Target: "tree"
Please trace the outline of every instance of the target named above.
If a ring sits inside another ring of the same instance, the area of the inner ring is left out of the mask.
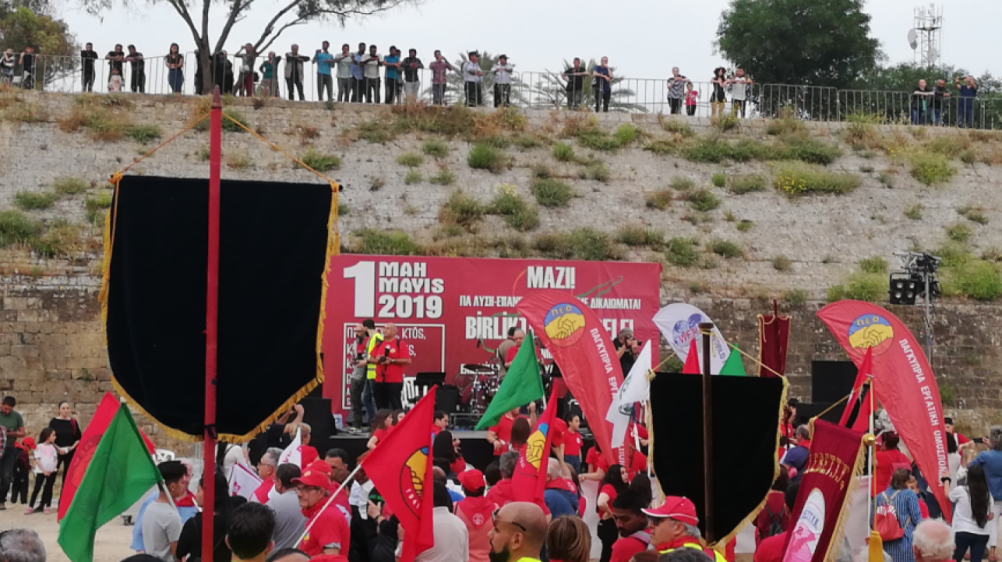
[[[350,17],[362,17],[387,11],[407,3],[416,3],[420,0],[283,0],[253,45],[256,53],[264,52],[287,28],[314,22],[330,22],[335,21],[341,25]],[[209,34],[211,0],[149,0],[153,2],[164,2],[170,5],[187,25],[195,42],[201,68],[210,69],[209,55],[222,51],[235,24],[244,19],[255,5],[255,0],[216,0],[227,6],[227,15],[213,49]],[[83,0],[88,12],[97,13],[111,8],[115,0]],[[202,72],[202,91],[211,91],[213,82],[211,72]],[[126,4],[130,4],[129,0],[121,0]]]
[[[878,40],[870,37],[870,16],[862,11],[862,0],[732,0],[731,7],[723,12],[717,34],[717,47],[726,58],[744,69],[760,84],[790,84],[841,88],[848,87],[874,68],[881,57]]]
[[[13,49],[15,53],[22,53],[26,47],[33,47],[40,56],[37,62],[35,74],[36,87],[42,88],[77,68],[79,48],[64,22],[43,13],[37,13],[26,5],[0,4],[0,29],[6,46]],[[42,2],[30,2],[37,11],[45,10],[48,5]]]
[[[567,105],[567,82],[562,80],[563,71],[557,72],[547,71],[534,83],[529,85],[531,102],[527,105],[534,109],[553,109]],[[609,107],[611,111],[622,111],[645,112],[649,110],[645,105],[632,103],[628,100],[636,95],[634,91],[626,88],[618,87],[625,78],[617,75],[615,67],[610,67],[613,77],[612,81]],[[592,73],[597,63],[593,58],[585,66],[588,73],[584,80],[582,102],[581,107],[595,107],[595,91],[593,87],[594,77]],[[571,68],[571,64],[564,60],[564,68]]]

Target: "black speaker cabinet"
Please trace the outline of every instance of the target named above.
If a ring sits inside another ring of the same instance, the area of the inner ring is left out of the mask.
[[[321,444],[326,443],[330,437],[338,433],[334,425],[331,410],[331,400],[326,398],[319,398],[307,397],[300,402],[304,409],[303,421],[311,427],[311,443]],[[320,450],[318,446],[313,446],[318,447],[318,451],[322,456],[325,451]]]
[[[436,409],[451,415],[458,411],[460,392],[458,387],[451,385],[444,385],[439,387],[436,393]]]
[[[851,392],[857,375],[857,367],[850,361],[812,361],[812,402],[816,404],[835,403]]]

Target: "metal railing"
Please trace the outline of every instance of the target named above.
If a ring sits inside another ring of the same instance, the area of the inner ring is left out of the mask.
[[[832,122],[846,121],[860,115],[882,123],[969,127],[983,129],[1002,129],[1002,95],[960,99],[958,90],[950,87],[948,97],[914,96],[912,92],[894,91],[848,90],[804,85],[757,84],[747,88],[745,104],[735,104],[733,88],[725,88],[723,104],[710,103],[714,87],[709,81],[692,81],[681,89],[681,99],[671,88],[668,80],[615,77],[609,92],[609,111],[676,114],[684,116],[709,117],[717,112],[728,113],[737,112],[747,118],[770,118],[790,116],[805,120]],[[548,110],[563,108],[603,110],[604,96],[591,75],[571,87],[556,72],[513,72],[506,92],[495,92],[493,75],[486,70],[480,87],[482,105],[494,107],[496,99],[506,100],[517,108]],[[93,73],[85,73],[81,58],[38,55],[29,73],[17,65],[11,74],[0,75],[0,81],[50,92],[77,93],[85,91],[85,78],[92,78],[90,92],[105,93],[111,90],[112,64],[103,58],[93,61]],[[121,91],[154,94],[175,94],[165,56],[146,56],[141,63],[121,62]],[[216,55],[207,72],[220,78],[216,82],[225,93],[240,94],[242,59],[232,56],[224,58]],[[387,88],[394,88],[394,103],[403,103],[402,80],[386,80],[386,69],[380,69],[379,79],[360,82],[351,79],[350,85],[374,93],[373,103],[387,103]],[[283,52],[270,92],[265,91],[260,68],[266,57],[258,56],[254,62],[255,96],[276,93],[289,100],[290,83],[286,77],[287,67]],[[196,53],[183,53],[183,66],[178,70],[183,81],[177,93],[185,95],[201,94],[200,71]],[[301,80],[304,102],[322,102],[316,64],[304,62]],[[467,104],[466,88],[459,72],[449,72],[443,100],[446,105]],[[434,100],[431,69],[418,70],[417,99],[430,103]],[[332,64],[333,99],[339,99],[340,84]]]

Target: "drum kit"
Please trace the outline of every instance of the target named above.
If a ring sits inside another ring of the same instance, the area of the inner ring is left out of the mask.
[[[460,389],[460,412],[480,415],[484,413],[499,388],[500,382],[500,365],[496,358],[482,364],[461,364],[459,373],[455,379],[455,385]]]

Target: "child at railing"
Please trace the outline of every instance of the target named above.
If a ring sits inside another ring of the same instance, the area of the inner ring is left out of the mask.
[[[109,80],[108,87],[108,92],[121,92],[123,86],[122,82],[122,78],[117,68],[112,68],[112,74]]]
[[[687,116],[695,116],[698,102],[700,94],[699,90],[694,90],[692,82],[687,82],[686,86],[685,103]]]

